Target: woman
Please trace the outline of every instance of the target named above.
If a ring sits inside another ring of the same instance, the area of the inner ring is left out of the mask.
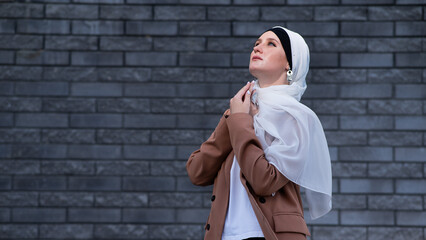
[[[219,240],[264,239],[289,239],[293,240],[304,239],[310,234],[305,222],[300,192],[300,186],[304,187],[311,217],[315,219],[324,215],[331,209],[331,168],[329,152],[323,129],[319,120],[313,111],[299,102],[306,88],[305,79],[309,69],[309,49],[303,38],[297,33],[277,25],[263,33],[255,43],[250,59],[249,72],[258,79],[246,84],[230,101],[230,108],[225,111],[216,128],[209,138],[202,144],[200,148],[192,153],[187,162],[187,171],[191,181],[196,185],[214,185],[210,215],[205,226],[205,239]]]

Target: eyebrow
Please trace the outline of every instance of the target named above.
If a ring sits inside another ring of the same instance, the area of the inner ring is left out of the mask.
[[[278,42],[278,41],[272,38],[268,38],[265,40],[272,40],[276,42]],[[256,42],[261,41],[260,37],[259,39],[256,40]]]

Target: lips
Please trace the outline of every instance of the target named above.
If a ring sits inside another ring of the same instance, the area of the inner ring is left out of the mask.
[[[252,57],[252,60],[264,60],[259,56],[256,55]]]

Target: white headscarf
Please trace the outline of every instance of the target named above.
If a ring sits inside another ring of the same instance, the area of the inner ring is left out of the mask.
[[[257,101],[259,105],[259,112],[254,117],[254,127],[256,135],[261,143],[264,150],[266,159],[279,170],[287,178],[305,189],[310,214],[312,219],[320,218],[331,210],[332,180],[330,156],[323,128],[317,116],[311,109],[299,102],[306,88],[306,78],[309,68],[309,49],[303,38],[297,33],[276,25],[285,30],[289,36],[291,45],[293,74],[293,81],[291,85],[275,85],[261,89],[256,79],[254,87],[257,93]]]

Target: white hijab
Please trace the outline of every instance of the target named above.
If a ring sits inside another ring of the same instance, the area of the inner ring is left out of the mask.
[[[287,32],[291,42],[293,80],[291,85],[275,85],[261,89],[256,79],[254,87],[257,93],[257,101],[259,105],[259,112],[254,117],[254,127],[256,135],[261,143],[264,150],[266,159],[278,169],[287,178],[305,189],[310,214],[312,219],[320,218],[331,210],[332,180],[330,156],[323,128],[317,116],[311,109],[299,102],[306,88],[306,78],[309,68],[309,49],[303,38],[297,33],[279,26]]]

